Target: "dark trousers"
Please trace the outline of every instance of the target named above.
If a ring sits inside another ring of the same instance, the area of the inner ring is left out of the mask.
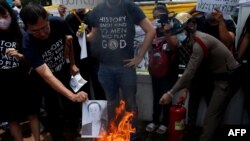
[[[185,141],[194,141],[198,140],[200,132],[197,127],[196,124],[197,119],[198,115],[198,111],[201,99],[204,98],[207,105],[209,105],[210,100],[212,95],[212,93],[214,86],[212,76],[207,73],[203,72],[197,72],[197,74],[194,78],[192,82],[191,86],[189,90],[188,112],[188,113],[186,129]]]
[[[205,74],[201,75],[202,74],[199,74],[195,76],[192,82],[191,86],[189,90],[189,94],[188,111],[188,125],[191,126],[195,126],[196,124],[197,116],[200,102],[202,98],[204,98],[206,102],[207,106],[209,104],[211,97],[213,89],[213,79],[210,77],[208,77],[212,75]]]
[[[241,79],[242,69],[243,68],[239,67],[238,68],[234,70],[228,74],[223,74],[215,75],[214,80],[214,87],[213,92],[210,103],[209,103],[206,114],[203,127],[203,131],[200,138],[200,141],[212,141],[216,139],[216,136],[219,128],[221,124],[222,124],[226,109],[231,99],[234,95],[239,89],[241,85]]]
[[[156,124],[162,124],[166,126],[168,125],[169,121],[169,111],[171,104],[163,105],[159,104],[159,101],[163,94],[172,88],[177,79],[177,75],[174,75],[170,76],[166,76],[162,78],[159,78],[151,77],[152,82],[153,96],[153,122]],[[162,119],[160,119],[161,115],[162,113]]]
[[[249,119],[250,117],[250,67],[248,66],[244,66],[243,72],[241,76],[242,85],[242,89],[244,96],[244,105],[246,108],[248,115]]]
[[[84,79],[88,81],[81,89],[82,90],[89,94],[90,94],[91,90],[91,85],[93,89],[93,99],[98,100],[106,100],[105,94],[103,89],[99,81],[98,76],[99,63],[98,60],[92,57],[87,57],[79,62],[80,73]],[[91,99],[92,97],[88,97]]]
[[[81,103],[76,103],[71,101],[64,96],[53,89],[45,82],[42,80],[38,82],[41,87],[40,88],[42,93],[44,97],[44,107],[47,113],[48,129],[52,137],[53,141],[62,141],[64,137],[63,135],[65,127],[69,129],[69,131],[73,134],[77,134],[77,129],[79,126],[79,121],[81,118]],[[71,89],[69,86],[70,75],[69,72],[69,66],[64,66],[63,71],[56,73],[54,73],[57,78],[68,88]]]

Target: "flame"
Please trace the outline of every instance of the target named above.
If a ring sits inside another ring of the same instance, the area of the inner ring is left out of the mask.
[[[133,112],[129,112],[125,111],[125,102],[122,100],[121,100],[119,105],[115,110],[115,114],[114,118],[110,121],[108,132],[102,132],[101,134],[101,138],[99,138],[99,141],[130,141],[130,135],[131,133],[135,133],[136,129],[132,127],[132,125],[131,123],[134,115]],[[118,124],[117,126],[117,122],[119,122]]]

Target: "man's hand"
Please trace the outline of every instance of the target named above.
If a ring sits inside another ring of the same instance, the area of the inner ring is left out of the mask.
[[[224,20],[222,12],[218,9],[215,8],[213,12],[212,11],[212,15],[214,18],[218,23],[223,22],[224,22]]]
[[[188,94],[188,90],[186,89],[182,89],[184,90],[181,90],[178,98],[177,101],[178,104],[183,104],[186,99]]]
[[[19,51],[14,48],[7,48],[6,51],[6,55],[13,57],[16,57],[18,59],[22,59],[24,56],[18,52]]]
[[[80,26],[79,24],[79,28],[77,32],[76,31],[76,36],[79,37],[81,37],[85,31],[88,27],[89,26],[83,23],[82,22]]]
[[[85,102],[88,98],[88,94],[82,91],[78,92],[76,95],[75,93],[71,99],[73,102]]]
[[[163,26],[163,32],[166,33],[170,33],[171,28],[172,28],[171,24],[167,23],[166,22]]]
[[[159,102],[159,104],[170,104],[172,100],[173,96],[173,94],[169,91],[165,93],[164,93]]]
[[[142,58],[138,56],[133,57],[135,58],[124,60],[124,62],[129,62],[125,64],[124,67],[136,67],[142,60]]]
[[[74,64],[72,65],[70,65],[70,71],[71,75],[75,76],[78,72],[79,74],[79,68]]]

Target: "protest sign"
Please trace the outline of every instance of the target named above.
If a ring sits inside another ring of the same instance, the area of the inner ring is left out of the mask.
[[[239,4],[244,4],[248,3],[249,5],[250,1],[250,0],[239,0]]]
[[[224,14],[236,14],[238,12],[237,7],[239,3],[239,0],[197,0],[196,10],[199,11],[209,13],[213,12],[214,9],[218,9],[219,10]]]
[[[52,0],[52,4],[55,5],[61,4],[65,6],[69,9],[73,9],[86,8],[93,8],[98,4],[104,1],[102,0]]]

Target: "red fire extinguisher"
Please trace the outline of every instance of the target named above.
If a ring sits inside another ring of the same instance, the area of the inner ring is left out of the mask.
[[[181,141],[184,134],[185,126],[186,109],[183,105],[184,104],[175,104],[177,105],[172,105],[170,108],[170,115],[168,131],[168,141]]]

